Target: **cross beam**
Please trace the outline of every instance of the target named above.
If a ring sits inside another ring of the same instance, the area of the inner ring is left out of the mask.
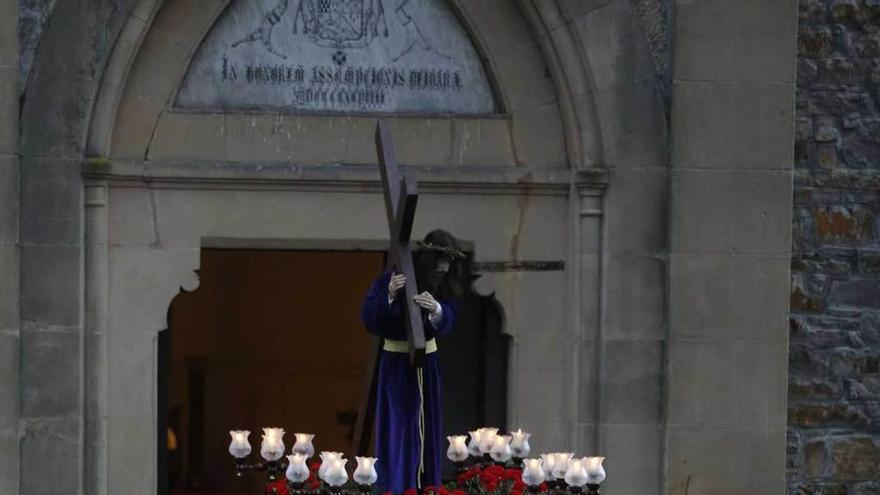
[[[404,287],[405,297],[402,303],[403,314],[411,362],[414,366],[421,367],[425,353],[425,340],[421,308],[414,301],[418,289],[410,245],[410,239],[418,196],[415,182],[400,175],[395,157],[392,139],[388,123],[381,118],[377,124],[375,137],[390,235],[388,266],[396,273],[405,275],[407,283]]]
[[[411,234],[418,198],[416,182],[401,175],[397,166],[389,124],[381,118],[376,125],[375,140],[390,236],[386,271],[387,269],[406,276],[405,295],[402,306],[411,363],[416,367],[422,367],[425,354],[425,340],[421,308],[413,301],[418,289],[410,245]],[[376,343],[368,361],[367,378],[353,438],[352,450],[360,455],[366,455],[369,449],[375,410],[376,389],[378,364],[378,355],[381,349],[381,343]]]

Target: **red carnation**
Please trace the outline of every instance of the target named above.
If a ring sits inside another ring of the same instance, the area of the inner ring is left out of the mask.
[[[523,495],[522,491],[516,490],[512,490],[510,493],[510,495]]]
[[[277,480],[279,481],[271,482],[267,483],[265,487],[265,493],[268,495],[288,495],[286,480]]]
[[[460,489],[456,489],[451,492],[451,495],[467,495],[465,491]]]
[[[542,492],[546,492],[548,491],[548,487],[546,483],[547,482],[542,482],[539,486],[539,491]]]
[[[308,481],[308,488],[311,490],[318,490],[321,486],[321,480],[312,479]]]
[[[507,469],[504,474],[505,478],[511,480],[515,480],[520,479],[522,474],[520,470],[516,469]]]
[[[418,495],[418,491],[414,488],[410,488],[406,490],[405,490],[403,495]]]

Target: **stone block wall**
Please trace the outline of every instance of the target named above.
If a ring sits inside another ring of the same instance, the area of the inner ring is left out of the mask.
[[[867,495],[880,493],[880,404],[880,0],[801,0],[799,15],[793,240],[791,297],[787,475],[789,494]]]

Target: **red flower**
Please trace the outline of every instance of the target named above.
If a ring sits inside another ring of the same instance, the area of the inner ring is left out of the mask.
[[[539,492],[546,492],[548,491],[548,487],[546,483],[547,482],[542,482],[539,486]]]
[[[431,494],[436,490],[434,486],[427,486],[423,488],[423,494]]]
[[[274,482],[267,483],[265,487],[265,494],[270,495],[288,495],[287,485],[286,480],[282,479]]]
[[[309,468],[311,472],[316,472],[320,469],[321,461],[316,459],[317,460],[312,460],[309,464]]]
[[[522,491],[516,490],[512,490],[510,493],[510,495],[523,495]]]
[[[504,473],[505,480],[506,479],[513,480],[517,480],[521,478],[522,472],[518,469],[506,469]]]
[[[308,482],[308,488],[313,491],[318,490],[321,486],[321,481],[316,479],[310,479]]]
[[[418,495],[418,491],[414,488],[410,488],[406,490],[405,490],[403,495]]]
[[[450,493],[446,487],[442,485],[439,486],[438,493],[440,495],[449,495]]]
[[[460,489],[456,489],[451,492],[451,495],[467,495],[465,491]]]
[[[523,492],[527,489],[527,485],[520,479],[515,480],[513,486],[512,490]]]

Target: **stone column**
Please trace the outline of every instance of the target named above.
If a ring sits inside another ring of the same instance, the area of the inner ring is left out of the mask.
[[[19,362],[20,336],[19,299],[18,158],[18,53],[17,0],[0,0],[0,493],[14,495],[19,494],[19,399]]]
[[[86,184],[85,191],[85,308],[84,371],[85,377],[84,400],[85,407],[84,436],[84,492],[93,495],[105,494],[107,490],[107,463],[108,379],[107,373],[108,347],[108,257],[108,186],[105,181],[95,181]]]
[[[784,493],[789,281],[793,146],[795,42],[798,4],[795,0],[775,1],[680,0],[675,2],[671,132],[672,136],[669,230],[668,352],[666,366],[666,493]]]

